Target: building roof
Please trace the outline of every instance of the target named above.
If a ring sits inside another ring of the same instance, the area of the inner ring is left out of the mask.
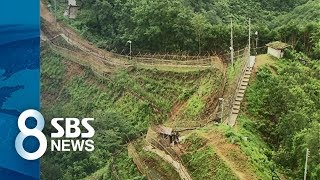
[[[171,128],[166,127],[159,125],[158,126],[154,126],[156,127],[154,128],[156,132],[161,134],[172,135],[173,129]]]
[[[68,0],[68,5],[71,6],[77,6],[76,0]]]
[[[270,47],[274,49],[281,50],[285,49],[291,45],[284,43],[280,41],[274,41],[276,42],[272,42],[265,45],[268,47]]]

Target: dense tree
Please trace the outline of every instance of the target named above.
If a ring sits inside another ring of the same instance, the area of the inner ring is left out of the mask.
[[[87,1],[81,0],[82,5],[80,15],[74,24],[83,34],[96,43],[100,47],[120,52],[124,49],[128,53],[128,49],[126,42],[129,40],[133,41],[134,51],[164,52],[187,52],[195,54],[199,53],[200,46],[203,54],[209,51],[223,53],[228,51],[230,42],[228,38],[230,18],[233,17],[235,23],[240,27],[235,29],[235,49],[246,47],[247,30],[247,19],[250,17],[256,29],[261,31],[259,39],[262,45],[276,39],[280,39],[291,44],[299,50],[304,50],[313,51],[309,43],[309,30],[304,31],[300,25],[300,19],[316,21],[320,16],[317,10],[318,6],[315,1],[306,2],[306,0],[296,0],[288,2],[252,0],[247,1],[239,0],[233,0],[229,1],[221,0],[181,0],[163,1],[157,0],[153,1],[139,0],[89,0]],[[295,9],[287,15],[284,12],[291,10],[299,5],[303,5]],[[306,37],[302,39],[298,38],[302,33]],[[272,29],[275,27],[279,27],[270,32],[268,29]],[[218,34],[221,38],[215,38]]]
[[[195,14],[195,16],[191,19],[191,23],[195,32],[196,36],[197,36],[198,46],[198,53],[201,54],[201,39],[206,30],[210,29],[211,27],[211,25],[207,20],[202,14]]]
[[[274,147],[275,152],[274,160],[288,170],[288,174],[297,178],[302,177],[304,165],[306,148],[309,148],[312,153],[310,157],[310,175],[315,179],[319,178],[319,169],[320,161],[319,157],[320,147],[319,135],[320,112],[318,107],[320,107],[320,84],[318,72],[319,62],[310,60],[302,54],[293,52],[289,59],[283,60],[282,66],[278,67],[275,75],[267,68],[263,68],[257,75],[257,80],[248,91],[248,105],[250,114],[259,118],[258,128],[264,135],[268,142]]]
[[[320,50],[316,47],[319,42],[320,37],[319,39],[320,24],[311,22],[303,26],[299,24],[295,24],[291,23],[286,25],[287,26],[282,26],[276,30],[277,34],[276,38],[288,43],[288,44],[292,45],[293,49],[304,52],[309,55],[310,55],[314,58],[320,58],[319,54],[316,52]]]

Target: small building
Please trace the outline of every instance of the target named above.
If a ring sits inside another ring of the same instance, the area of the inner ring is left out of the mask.
[[[64,16],[66,16],[70,18],[71,19],[75,19],[80,8],[79,4],[78,6],[76,0],[68,0],[68,5],[66,11],[64,12]]]
[[[268,49],[267,53],[273,56],[278,58],[282,58],[284,54],[284,50],[290,46],[290,45],[287,44],[279,41],[274,41],[276,42],[272,42],[265,45],[269,48]]]
[[[155,132],[157,132],[163,140],[165,140],[168,144],[172,144],[172,145],[180,143],[179,142],[179,133],[175,131],[171,128],[159,125],[154,127]]]

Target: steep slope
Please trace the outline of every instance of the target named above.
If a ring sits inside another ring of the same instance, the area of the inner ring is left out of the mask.
[[[242,151],[241,147],[233,141],[226,138],[224,134],[227,128],[232,132],[233,130],[227,126],[209,126],[204,128],[194,131],[188,135],[186,139],[182,157],[185,163],[189,169],[194,179],[217,179],[215,180],[224,179],[239,179],[243,180],[250,179],[259,179],[256,171],[253,166],[249,157],[244,153]],[[268,176],[260,176],[261,180]]]
[[[246,96],[248,103],[248,109],[243,109],[240,113],[239,122],[235,129],[230,129],[226,125],[202,127],[216,118],[218,108],[218,98],[233,93],[231,78],[238,75],[230,66],[228,72],[224,72],[224,65],[203,68],[194,66],[183,68],[172,65],[166,66],[156,66],[152,63],[142,65],[134,62],[127,68],[127,60],[121,62],[120,67],[126,68],[114,68],[120,59],[111,59],[112,63],[104,61],[113,56],[106,51],[97,48],[88,41],[82,39],[77,31],[69,27],[57,30],[51,14],[47,11],[46,15],[52,31],[46,34],[64,33],[61,37],[66,41],[71,37],[67,46],[80,50],[76,53],[62,53],[62,51],[43,44],[42,100],[46,119],[60,115],[80,117],[85,116],[95,117],[97,151],[92,154],[84,153],[56,154],[51,152],[43,161],[43,177],[78,179],[78,178],[139,179],[143,178],[126,151],[126,143],[134,141],[138,146],[138,155],[146,168],[158,179],[178,179],[176,169],[155,154],[144,150],[145,144],[139,144],[150,124],[165,124],[171,127],[183,128],[194,127],[193,133],[182,133],[188,138],[177,151],[194,179],[269,179],[279,176],[277,172],[289,167],[293,170],[286,172],[289,177],[299,178],[302,172],[303,154],[306,147],[311,147],[312,151],[317,152],[317,133],[319,113],[314,107],[318,107],[318,64],[311,62],[306,56],[290,57],[290,61],[299,61],[304,65],[286,63],[281,67],[274,65],[260,71],[256,65],[255,69],[258,73],[250,91]],[[161,52],[179,52],[184,51],[198,53],[204,50],[214,50],[220,53],[229,48],[228,22],[230,13],[237,12],[235,19],[240,23],[244,24],[247,16],[254,16],[253,22],[274,22],[275,17],[306,1],[277,2],[267,3],[263,1],[189,1],[165,1],[85,1],[83,10],[77,20],[71,21],[63,18],[60,12],[64,6],[60,4],[58,18],[73,25],[87,38],[103,49],[113,50],[124,47],[128,39],[133,40],[135,50],[143,50]],[[308,20],[318,18],[316,1],[311,1],[294,10],[292,14],[281,16],[278,20],[280,25],[287,23],[296,24],[270,32],[262,33],[261,42],[275,38],[274,32],[285,41],[290,41],[294,48],[298,44],[304,49],[310,51],[313,47],[309,41],[313,40],[317,25],[310,26],[313,31],[305,31],[309,26],[302,28],[291,28],[299,26],[300,13]],[[237,48],[246,45],[247,26],[238,24],[235,28]],[[318,158],[312,153],[311,164],[312,173],[308,176],[315,178],[319,177]],[[311,82],[312,86],[304,86],[305,81]],[[77,53],[92,54],[79,57]],[[51,174],[52,168],[57,173]],[[121,52],[128,53],[126,48]],[[291,111],[283,110],[284,106]]]
[[[201,81],[208,81],[205,79],[212,78],[221,79],[222,73],[216,69],[202,71],[188,72],[179,72],[161,71],[154,69],[140,69],[136,67],[126,71],[122,70],[117,72],[104,78],[98,76],[88,67],[80,65],[71,58],[64,57],[56,53],[49,45],[43,44],[41,53],[42,57],[41,64],[42,71],[41,78],[41,85],[42,111],[44,115],[48,120],[58,116],[69,117],[95,117],[94,125],[96,132],[94,139],[96,147],[94,153],[76,152],[72,153],[59,153],[49,152],[42,160],[42,177],[51,179],[68,178],[74,179],[83,178],[90,175],[101,168],[103,176],[110,177],[114,176],[109,170],[109,168],[115,167],[115,171],[121,179],[126,179],[140,176],[132,161],[128,156],[126,152],[126,143],[141,136],[147,129],[150,123],[162,122],[167,119],[173,105],[179,101],[185,101],[193,94]],[[209,91],[216,91],[217,86],[210,86]],[[52,127],[48,126],[45,132],[49,132]],[[52,169],[56,170],[52,175]]]
[[[307,147],[314,152],[309,155],[308,172],[308,178],[317,180],[320,176],[319,169],[320,161],[318,153],[320,151],[319,130],[320,125],[319,116],[319,105],[320,107],[319,95],[320,85],[318,69],[320,64],[317,60],[312,60],[302,54],[293,52],[287,52],[287,57],[276,61],[273,60],[269,65],[262,66],[257,72],[256,76],[246,95],[247,103],[247,109],[242,112],[242,121],[251,123],[251,130],[255,135],[263,138],[270,148],[266,153],[273,162],[275,162],[274,169],[278,168],[289,177],[296,179],[301,179],[304,173],[305,155]],[[259,60],[266,60],[265,56]]]

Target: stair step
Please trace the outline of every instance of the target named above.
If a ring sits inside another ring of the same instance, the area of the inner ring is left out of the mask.
[[[247,71],[246,70],[245,75],[251,75],[252,72],[251,71]]]
[[[236,99],[234,100],[238,101],[242,101],[244,99],[241,97],[236,97]]]
[[[243,82],[242,81],[241,86],[247,86],[248,84],[248,82]]]
[[[237,97],[239,97],[243,98],[244,96],[244,94],[242,93],[237,93]]]
[[[238,114],[240,110],[232,110],[232,114]]]
[[[235,101],[233,105],[239,105],[240,106],[241,105],[241,101]]]
[[[243,78],[247,78],[250,79],[250,75],[244,75]]]
[[[244,78],[243,77],[242,82],[249,82],[249,78]]]
[[[239,89],[244,91],[246,88],[246,86],[242,86],[242,84]]]
[[[234,105],[233,108],[233,110],[240,110],[240,105]]]
[[[239,88],[238,93],[243,93],[244,94],[245,93],[245,89],[241,89],[241,86],[240,89]]]

